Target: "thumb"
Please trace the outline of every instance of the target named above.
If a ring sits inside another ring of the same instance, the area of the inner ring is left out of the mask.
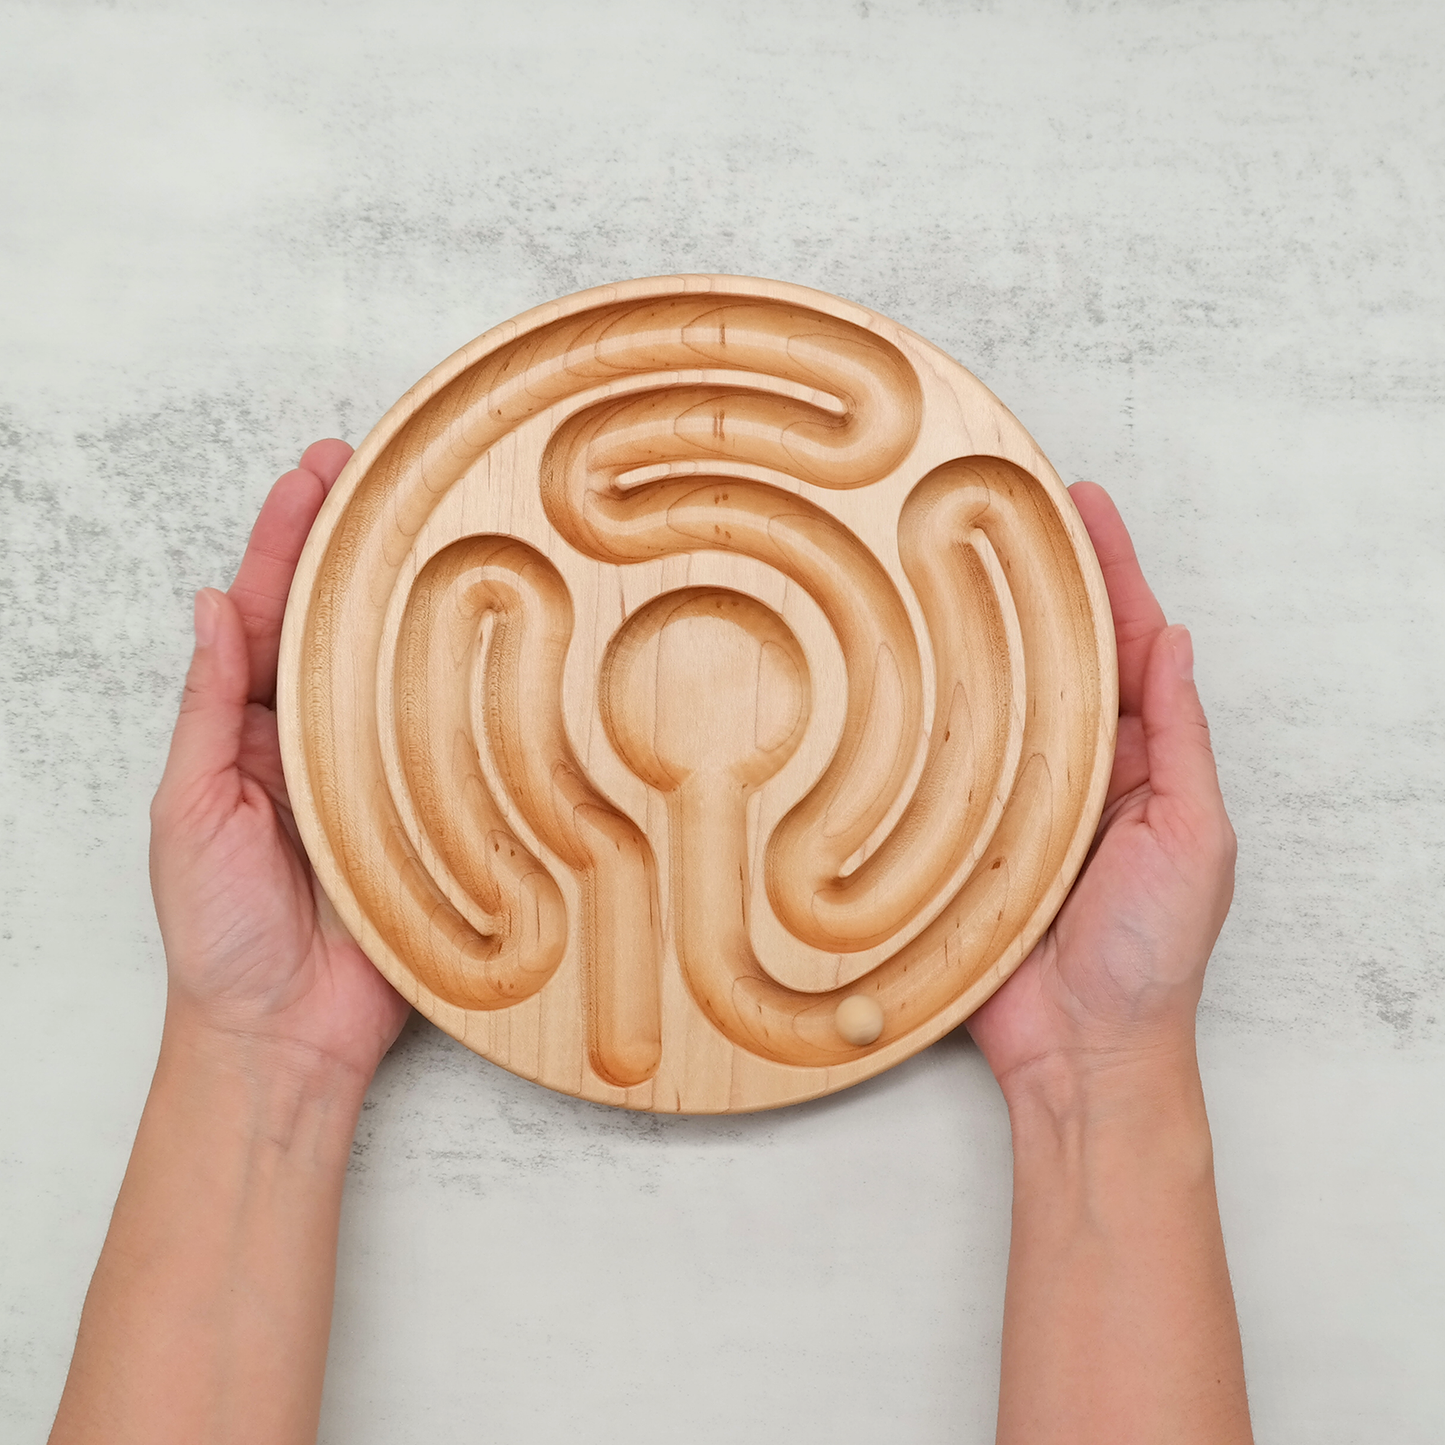
[[[1163,629],[1155,639],[1146,663],[1141,709],[1151,792],[1191,811],[1224,809],[1208,727],[1194,682],[1192,640],[1186,627],[1176,625]]]
[[[249,658],[244,626],[236,606],[225,593],[207,587],[196,594],[194,607],[195,647],[159,792],[186,804],[237,763],[249,684]]]

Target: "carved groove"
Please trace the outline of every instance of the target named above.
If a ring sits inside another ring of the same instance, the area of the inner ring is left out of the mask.
[[[578,932],[588,984],[589,1050],[595,1071],[611,1082],[629,1086],[652,1076],[660,1060],[660,934],[653,854],[642,832],[592,788],[566,737],[560,705],[563,661],[572,630],[571,603],[557,570],[531,548],[510,539],[480,537],[461,540],[431,559],[413,587],[399,641],[395,670],[399,752],[420,823],[460,886],[497,916],[497,937],[515,951],[514,972],[543,984],[560,959],[567,932],[559,891],[538,860],[511,834],[478,766],[478,741],[469,724],[469,689],[455,684],[479,649],[482,618],[496,618],[484,656],[485,738],[520,810],[538,837],[582,880],[583,910]],[[423,958],[418,975],[447,1000],[464,1007],[496,1008],[518,999],[468,991],[469,980],[443,977]]]
[[[758,1108],[839,1088],[914,1052],[988,996],[1047,924],[1084,856],[1108,778],[1114,708],[1112,636],[1097,567],[1061,484],[1016,422],[968,373],[892,323],[799,288],[722,277],[633,283],[572,299],[484,338],[413,389],[353,458],[308,546],[287,620],[282,683],[283,745],[300,827],[328,891],[373,958],[425,1011],[481,1052],[559,1089],[634,1107],[705,1110]],[[808,958],[836,960],[837,986],[787,987],[753,944],[764,915]],[[843,660],[837,706],[821,709],[807,617],[791,600],[799,591],[816,604]],[[709,556],[726,585],[688,580]]]

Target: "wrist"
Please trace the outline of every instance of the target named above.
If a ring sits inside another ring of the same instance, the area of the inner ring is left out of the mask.
[[[1052,1049],[1015,1065],[998,1080],[1011,1114],[1016,1111],[1043,1112],[1069,1119],[1111,1115],[1153,1101],[1166,1104],[1194,1091],[1199,1076],[1193,1029],[1183,1028],[1156,1032],[1118,1044],[1080,1042]]]
[[[372,1037],[365,1027],[340,1026],[339,1021],[350,1017],[347,1008],[317,1009],[308,998],[273,1009],[199,995],[173,977],[167,994],[162,1047],[173,1046],[176,1051],[231,1064],[302,1091],[333,1093],[349,1084],[364,1093],[390,1043],[391,1035]]]
[[[1192,1033],[1179,1038],[1163,1038],[1123,1049],[1059,1053],[1017,1068],[1003,1084],[1017,1161],[1037,1158],[1098,1160],[1108,1168],[1130,1167],[1145,1161],[1203,1176],[1212,1172],[1212,1146]]]
[[[153,1093],[197,1102],[235,1130],[287,1148],[302,1135],[316,1146],[348,1150],[371,1075],[302,1041],[219,1024],[174,995],[168,1000]]]

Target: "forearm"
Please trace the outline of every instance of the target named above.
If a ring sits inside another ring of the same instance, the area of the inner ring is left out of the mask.
[[[195,1028],[173,1014],[106,1242],[85,1304],[74,1359],[50,1445],[194,1445],[265,1441],[269,1445],[298,1445],[315,1439],[330,1320],[341,1190],[365,1081],[309,1059]]]
[[[1122,1063],[1081,1078],[1066,1070],[1040,1071],[1009,1089],[1015,1156],[1013,1231],[1006,1299],[998,1439],[1001,1445],[1104,1445],[1238,1445],[1251,1440],[1237,1327],[1216,1202],[1209,1128],[1193,1052],[1187,1047],[1157,1059]]]

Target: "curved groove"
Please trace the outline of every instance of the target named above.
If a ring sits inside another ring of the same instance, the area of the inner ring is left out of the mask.
[[[859,1056],[901,1038],[937,1012],[1032,923],[1046,881],[1058,871],[1073,841],[1072,814],[1077,813],[1077,781],[1090,766],[1100,707],[1099,659],[1087,640],[1091,619],[1074,554],[1061,519],[1038,481],[1008,461],[978,456],[947,463],[925,478],[923,486],[979,492],[964,504],[1002,563],[1017,609],[1022,654],[1037,660],[1052,685],[1031,690],[1022,728],[1019,769],[987,848],[957,893],[931,925],[877,968],[848,986],[807,998],[740,970],[723,1012],[725,1031],[779,1062],[819,1066]],[[878,1000],[885,1022],[879,1039],[864,1048],[850,1048],[838,1037],[835,1016],[838,1003],[854,993]]]
[[[514,971],[513,996],[472,1007],[497,1007],[537,990],[561,960],[567,921],[557,886],[509,830],[484,781],[470,724],[469,694],[456,677],[477,650],[486,616],[495,618],[484,659],[485,739],[514,803],[535,833],[578,877],[584,904],[580,932],[593,1066],[602,1077],[625,1088],[651,1078],[661,1058],[660,923],[652,850],[638,828],[592,788],[567,739],[561,711],[562,668],[572,629],[572,611],[565,585],[553,566],[532,548],[511,538],[471,537],[453,543],[430,560],[411,589],[397,642],[398,749],[418,817],[450,871],[490,913],[502,896],[512,903],[504,915],[517,937],[505,960]],[[517,877],[530,881],[540,874],[551,889],[531,888],[545,928],[539,930],[522,907]],[[534,942],[540,930],[546,951]]]
[[[468,591],[472,568],[465,549],[452,548],[430,561],[412,588],[398,637],[393,692],[399,763],[417,821],[456,884],[486,918],[492,951],[484,969],[462,967],[454,953],[440,950],[416,960],[415,973],[436,995],[461,1008],[496,1009],[534,995],[562,961],[568,935],[565,905],[554,878],[509,828],[480,768],[465,684],[478,657],[484,615],[495,610],[500,624],[484,660],[488,689],[516,687],[515,667],[521,653],[545,652],[559,640],[565,650],[571,617],[546,608],[526,613],[507,598],[491,606]],[[531,633],[524,645],[505,646],[509,632]]]

